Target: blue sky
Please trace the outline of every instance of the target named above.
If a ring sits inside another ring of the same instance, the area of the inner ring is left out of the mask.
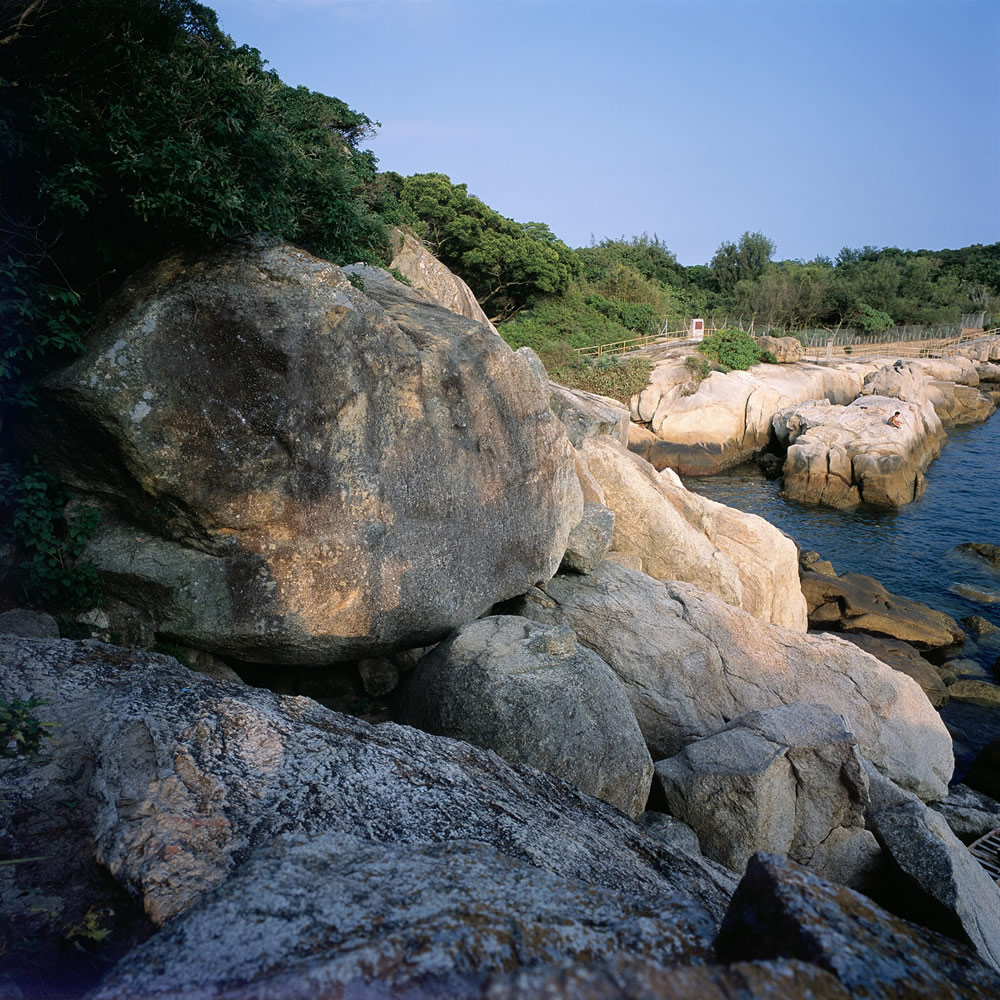
[[[604,237],[656,232],[683,264],[707,263],[720,243],[760,229],[777,243],[777,258],[807,258],[865,244],[934,249],[1000,241],[1000,0],[422,0],[207,0],[235,41],[257,47],[285,82],[331,94],[383,124],[370,144],[385,171],[446,173],[503,214],[519,221],[542,221],[573,247]]]

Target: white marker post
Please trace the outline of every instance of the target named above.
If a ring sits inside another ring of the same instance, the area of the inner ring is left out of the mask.
[[[690,337],[691,341],[699,342],[704,339],[704,319],[696,318],[691,320]]]

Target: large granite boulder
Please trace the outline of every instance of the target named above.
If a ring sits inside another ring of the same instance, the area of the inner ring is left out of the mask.
[[[637,437],[630,446],[658,469],[669,467],[684,475],[710,475],[747,460],[766,447],[773,437],[771,418],[782,408],[814,399],[826,399],[835,404],[847,404],[859,394],[864,376],[873,369],[871,364],[847,364],[835,368],[804,362],[781,365],[758,365],[748,371],[715,372],[696,383],[684,359],[691,347],[673,348],[670,355],[654,367],[648,387],[631,399],[631,419],[647,425],[653,436]]]
[[[869,766],[870,800],[866,812],[867,821],[890,863],[892,910],[971,946],[982,960],[1000,971],[1000,888],[948,826],[945,817],[902,789]]]
[[[325,709],[314,701],[206,678],[164,656],[92,642],[31,640],[0,636],[0,688],[8,698],[46,698],[38,717],[56,725],[45,753],[3,773],[0,794],[5,802],[4,857],[35,857],[40,843],[58,844],[72,881],[105,867],[104,888],[124,887],[157,925],[177,916],[226,879],[255,847],[284,832],[332,832],[371,841],[419,844],[472,839],[563,877],[639,895],[668,895],[680,890],[700,901],[716,919],[721,918],[735,882],[715,864],[657,844],[623,813],[536,769],[507,763],[490,751],[390,723],[375,725]],[[0,868],[11,892],[30,892],[47,867],[27,864]],[[96,892],[90,901],[99,908],[108,901]],[[52,808],[56,801],[76,803],[77,808]]]
[[[439,645],[407,673],[393,700],[393,720],[439,735],[460,739],[494,751],[508,761],[531,765],[569,781],[588,794],[610,803],[635,818],[645,809],[654,767],[621,683],[616,674],[591,650],[578,644],[572,631],[564,626],[549,626],[514,616],[491,616],[469,624]]]
[[[798,702],[822,702],[844,718],[856,736],[861,753],[897,782],[928,799],[944,797],[954,766],[950,735],[917,684],[856,647],[833,636],[804,634],[764,623],[690,584],[657,580],[606,560],[591,575],[561,574],[527,595],[517,613],[543,622],[569,625],[582,643],[594,650],[623,679],[638,722],[655,761],[672,756],[697,739],[716,733],[745,712]]]
[[[408,279],[415,290],[424,293],[441,306],[484,325],[495,332],[495,328],[482,309],[467,283],[431,254],[416,235],[412,231],[398,229],[393,232],[395,252],[390,265]]]
[[[855,633],[864,633],[902,641],[922,650],[941,649],[964,641],[964,633],[958,623],[947,614],[916,601],[890,593],[875,579],[861,574],[847,573],[836,576],[806,571],[801,574],[800,584],[807,603],[810,628]],[[865,645],[862,640],[859,645],[876,655],[875,649]]]
[[[879,845],[865,828],[864,809],[868,801],[868,782],[853,734],[833,711],[824,705],[792,704],[744,714],[717,733],[688,745],[679,755],[656,763],[656,781],[672,814],[693,827],[705,855],[742,874],[750,857],[759,851],[784,854],[835,881],[863,888],[880,857]]]
[[[93,996],[93,1000],[171,1000],[223,994],[226,998],[359,997],[435,996],[461,998],[482,995],[475,987],[478,978],[548,963],[599,962],[622,955],[654,956],[660,968],[704,963],[716,928],[705,910],[689,898],[635,894],[587,884],[506,856],[483,844],[463,841],[423,845],[373,843],[328,831],[319,835],[285,834],[258,851],[217,891],[126,957]]]
[[[793,541],[765,520],[712,501],[686,489],[668,469],[658,475],[651,465],[605,436],[596,436],[584,441],[577,454],[601,489],[604,502],[615,514],[612,550],[638,558],[643,571],[658,580],[681,580],[695,584],[764,621],[806,631],[806,609],[798,578],[797,550]]]
[[[525,362],[484,326],[445,309],[375,268],[365,269],[365,293],[353,287],[339,268],[289,246],[236,245],[203,257],[174,256],[132,278],[111,302],[77,362],[45,380],[43,421],[37,423],[53,465],[75,488],[105,505],[106,517],[88,551],[115,596],[149,611],[158,632],[190,645],[258,662],[327,664],[434,641],[556,571],[583,508],[570,445],[549,408],[546,389]]]
[[[918,497],[925,487],[924,470],[939,455],[946,436],[931,403],[918,404],[881,396],[861,396],[847,406],[831,406],[828,400],[816,400],[779,410],[772,420],[778,440],[788,449],[783,469],[783,494],[791,499],[834,507],[850,507],[862,502],[885,507],[898,507]],[[902,426],[896,427],[887,422],[899,411]]]
[[[775,337],[765,335],[755,338],[761,351],[772,353],[777,364],[788,364],[800,361],[805,357],[805,350],[800,340],[791,336]]]
[[[929,803],[929,807],[943,815],[951,831],[965,843],[970,843],[1000,827],[1000,802],[989,797],[964,784],[952,785],[946,798]]]
[[[948,938],[891,914],[857,892],[828,882],[793,861],[776,855],[760,854],[751,859],[715,944],[722,961],[797,959],[830,971],[854,998],[881,1000],[978,1000],[1000,995],[1000,976],[971,951]]]

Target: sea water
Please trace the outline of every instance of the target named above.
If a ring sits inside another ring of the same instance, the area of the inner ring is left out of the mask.
[[[687,477],[684,484],[694,492],[743,511],[760,515],[790,536],[805,550],[816,550],[840,572],[857,572],[877,578],[891,593],[917,600],[959,619],[975,614],[1000,627],[1000,571],[978,556],[956,551],[962,542],[984,542],[1000,545],[1000,417],[999,413],[983,423],[951,430],[941,456],[926,471],[927,487],[921,498],[899,509],[887,510],[863,505],[846,511],[787,500],[780,495],[780,482],[765,479],[755,464],[742,465],[710,477]],[[952,701],[941,712],[955,738],[960,774],[979,747],[1000,735],[1000,710],[983,710]],[[978,638],[967,629],[970,638],[955,655],[975,660],[983,670],[982,680],[999,681],[1000,632]],[[994,603],[974,596],[972,591],[999,598]]]

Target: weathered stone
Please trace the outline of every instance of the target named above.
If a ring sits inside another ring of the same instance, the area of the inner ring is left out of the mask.
[[[1000,383],[1000,365],[990,362],[986,362],[975,366],[981,384],[984,383]]]
[[[857,738],[862,754],[895,780],[926,798],[944,797],[953,768],[951,739],[942,721],[916,683],[856,647],[833,636],[804,634],[765,624],[689,584],[659,581],[606,560],[590,576],[560,575],[526,597],[518,613],[544,622],[569,625],[582,643],[594,650],[623,680],[642,732],[656,761],[675,755],[689,743],[723,729],[731,720],[747,712],[802,701],[823,703],[844,717]]]
[[[594,653],[577,643],[574,633],[564,626],[548,626],[513,616],[493,616],[468,624],[439,646],[407,674],[394,699],[391,716],[397,721],[437,735],[461,739],[495,752],[510,762],[528,764],[570,781],[586,793],[610,803],[635,818],[644,810],[654,767],[618,676]]]
[[[954,834],[964,842],[969,843],[1000,827],[1000,802],[989,797],[964,784],[952,785],[946,798],[929,803],[930,807],[941,814]]]
[[[429,252],[417,236],[413,232],[396,229],[393,233],[395,244],[395,251],[390,267],[397,269],[408,279],[415,290],[426,294],[436,303],[458,314],[485,325],[495,333],[495,328],[482,309],[469,286]]]
[[[710,475],[747,460],[767,446],[772,438],[771,419],[778,411],[793,404],[824,398],[838,404],[847,404],[859,394],[864,376],[872,370],[872,365],[848,364],[834,368],[803,362],[778,366],[761,364],[748,371],[710,374],[692,389],[691,371],[684,362],[691,347],[675,348],[653,369],[648,387],[631,399],[632,419],[647,424],[655,440],[644,437],[630,444],[659,470],[667,466],[685,475]]]
[[[788,364],[797,362],[803,359],[805,352],[801,342],[796,337],[780,337],[763,336],[755,338],[761,351],[768,351],[773,355],[777,364]]]
[[[954,699],[972,702],[979,705],[1000,707],[1000,686],[983,680],[959,678],[948,687],[949,696]]]
[[[957,547],[958,551],[971,553],[985,560],[1000,569],[1000,546],[986,543],[963,543]]]
[[[698,855],[702,853],[698,836],[690,826],[681,820],[671,815],[652,810],[646,810],[637,820],[648,835],[670,846]]]
[[[982,422],[996,411],[997,405],[991,394],[970,386],[935,380],[929,382],[927,391],[928,397],[945,428],[949,428]]]
[[[544,963],[598,961],[627,953],[654,958],[661,967],[702,962],[708,956],[714,925],[704,908],[684,897],[636,896],[555,875],[482,844],[458,841],[430,845],[374,844],[335,832],[316,835],[286,834],[257,851],[221,888],[121,961],[92,1000],[132,1000],[136,997],[186,1000],[223,991],[224,997],[361,996],[394,997],[431,980],[435,996],[469,997],[469,978]]]
[[[382,697],[390,693],[397,687],[399,680],[399,667],[387,658],[380,658],[365,659],[358,662],[358,671],[366,694],[373,697]]]
[[[579,449],[587,439],[593,437],[608,437],[626,447],[629,439],[629,409],[616,400],[583,390],[570,388],[550,380],[548,384],[550,405],[552,411],[562,423],[573,446]]]
[[[3,847],[8,857],[35,856],[40,838],[59,835],[59,823],[72,822],[80,846],[70,870],[90,871],[98,860],[159,924],[185,911],[207,891],[222,883],[255,847],[281,832],[338,833],[376,841],[424,844],[455,839],[476,840],[566,878],[577,879],[632,894],[688,893],[721,918],[732,880],[713,863],[659,846],[619,811],[538,770],[506,763],[489,751],[389,723],[377,726],[329,711],[310,699],[214,681],[184,669],[167,657],[103,645],[0,637],[0,688],[10,697],[46,697],[38,717],[59,724],[46,754],[3,776],[1,792],[10,821]],[[24,891],[31,889],[32,865],[19,865],[0,870]],[[69,798],[85,805],[68,816],[44,805]]]
[[[54,617],[44,612],[25,609],[11,609],[0,614],[0,634],[9,634],[27,638],[50,639],[58,639],[60,635],[58,624]]]
[[[751,856],[758,851],[779,852],[814,868],[820,875],[847,884],[864,886],[879,848],[864,827],[863,811],[868,799],[868,785],[852,732],[844,727],[842,719],[825,706],[798,703],[749,713],[733,721],[720,732],[688,745],[681,753],[655,764],[655,775],[671,812],[695,829],[704,854],[741,874]],[[846,847],[849,840],[865,842],[859,851]],[[860,870],[842,867],[844,860],[852,865],[860,858]]]
[[[860,633],[844,633],[843,638],[874,656],[894,669],[906,674],[918,683],[934,707],[939,707],[948,702],[948,690],[939,672],[909,643],[896,639],[889,639],[858,632]]]
[[[1000,591],[989,588],[983,586],[960,583],[952,584],[949,589],[953,592],[971,601],[990,604],[1000,602]]]
[[[652,961],[629,956],[617,956],[609,960],[570,966],[543,966],[495,977],[483,994],[484,1000],[646,1000],[823,1000],[848,1000],[849,994],[831,974],[811,964],[799,961],[738,963],[728,966],[694,966],[666,969]]]
[[[953,941],[886,912],[864,896],[848,888],[828,883],[789,859],[760,853],[751,859],[715,944],[722,961],[745,961],[753,959],[799,959],[831,972],[852,996],[880,1000],[983,1000],[1000,992],[1000,977],[966,948]]]
[[[82,358],[45,380],[45,436],[51,463],[77,490],[100,498],[110,510],[88,550],[113,593],[158,615],[158,631],[185,643],[259,662],[329,664],[431,642],[554,572],[583,509],[571,449],[538,380],[524,361],[484,326],[438,306],[376,268],[366,270],[366,293],[353,288],[340,269],[290,246],[229,247],[203,257],[174,256],[131,279],[105,310]]]
[[[696,585],[766,621],[805,631],[805,606],[798,580],[797,554],[794,542],[760,517],[723,506],[688,490],[669,473],[657,473],[649,464],[603,437],[586,441],[578,454],[602,489],[606,505],[616,513],[612,550],[639,556],[643,572],[658,579],[682,580]]]
[[[568,539],[566,552],[563,559],[563,567],[577,572],[588,573],[605,558],[611,546],[614,534],[615,514],[601,503],[585,502],[581,521],[571,530]]]
[[[950,616],[921,603],[889,593],[877,580],[860,574],[846,573],[833,577],[808,571],[801,574],[800,584],[807,603],[810,628],[832,627],[841,631],[855,633],[861,632],[903,641],[919,649],[939,649],[964,641],[964,631]]]
[[[861,396],[848,406],[831,406],[827,400],[813,401],[784,409],[775,414],[773,424],[779,441],[788,447],[783,474],[783,494],[791,499],[836,507],[848,507],[864,502],[879,506],[897,507],[912,501],[924,490],[924,469],[939,455],[946,436],[940,421],[929,403],[918,404],[880,396]],[[902,425],[898,428],[887,423],[897,409],[901,414]]]
[[[866,814],[867,821],[890,862],[891,904],[894,912],[970,945],[982,959],[1000,972],[1000,892],[996,884],[950,829],[945,818],[868,766],[871,798]]]
[[[978,636],[987,635],[1000,632],[1000,628],[986,619],[977,615],[962,617],[961,623],[973,633]]]

